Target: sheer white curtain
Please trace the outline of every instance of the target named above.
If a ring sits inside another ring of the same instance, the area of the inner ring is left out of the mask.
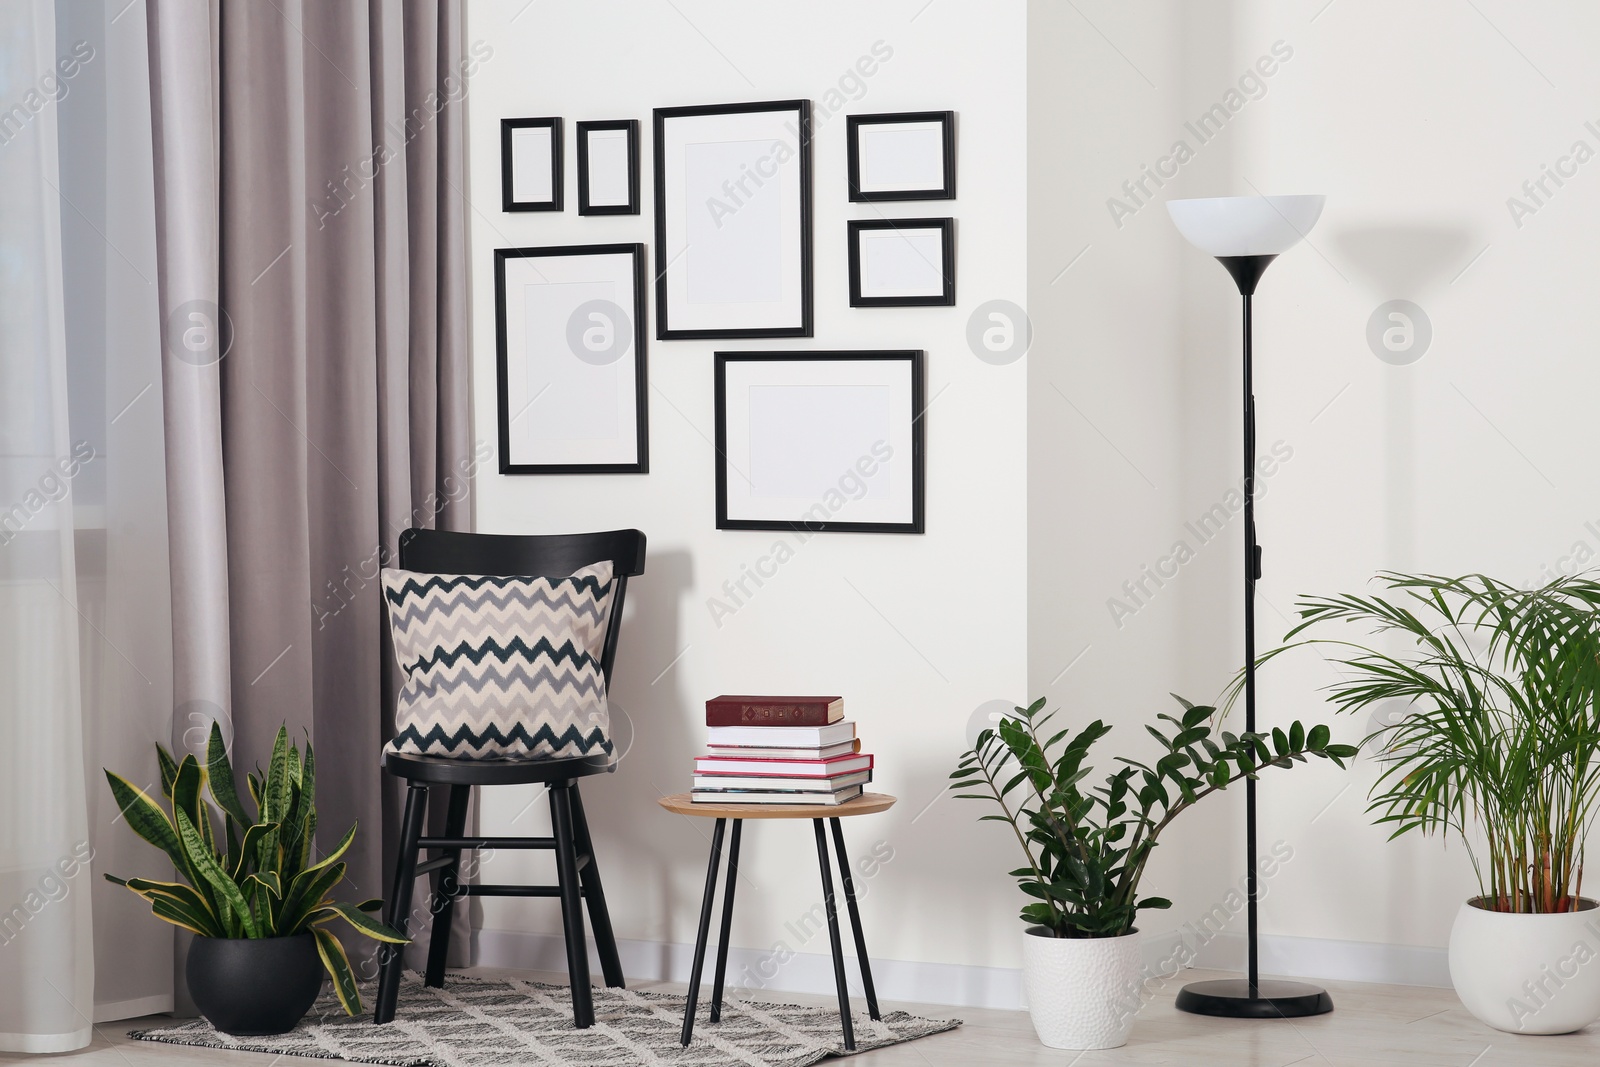
[[[156,283],[151,118],[144,4],[123,0],[55,0],[57,74],[64,58],[73,73],[57,106],[69,420],[73,443],[97,455],[73,482],[86,782],[93,865],[96,1022],[170,1010],[173,1005],[173,931],[132,894],[101,879],[102,872],[171,879],[170,863],[126,829],[100,770],[109,767],[156,792],[159,781],[153,743],[172,737],[171,628],[160,349]]]
[[[0,541],[0,718],[7,734],[0,756],[0,938],[0,1049],[30,1052],[62,1051],[87,1044],[92,1026],[93,984],[88,823],[83,760],[74,533],[71,482],[83,465],[74,457],[68,415],[56,123],[50,86],[41,83],[55,68],[54,7],[45,0],[23,0],[0,5],[0,100],[5,102],[0,160],[0,294]]]
[[[8,0],[0,6],[0,332],[0,739],[0,1050],[40,1052],[82,1047],[94,1023],[172,1008],[172,933],[128,893],[102,881],[101,872],[170,878],[170,867],[126,830],[99,770],[106,765],[155,788],[154,742],[172,733],[170,594],[168,583],[159,337],[156,307],[149,104],[143,6],[64,0]]]

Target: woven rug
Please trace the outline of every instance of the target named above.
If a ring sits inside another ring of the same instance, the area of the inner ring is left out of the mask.
[[[394,1023],[380,1027],[372,1024],[370,1014],[351,1019],[328,992],[294,1031],[277,1037],[242,1038],[220,1033],[202,1018],[163,1028],[131,1031],[131,1038],[165,1043],[409,1067],[494,1067],[535,1064],[545,1067],[723,1067],[802,1067],[831,1056],[845,1056],[837,1010],[725,999],[721,1022],[711,1025],[703,994],[690,1047],[679,1045],[685,999],[682,995],[594,988],[595,1026],[583,1031],[573,1029],[568,987],[514,979],[482,979],[451,975],[442,989],[425,988],[416,974],[405,975]],[[853,1015],[857,1052],[883,1047],[956,1028],[960,1020],[933,1020],[892,1011],[876,1022],[861,1011]],[[364,1003],[371,1005],[373,990],[363,989]]]

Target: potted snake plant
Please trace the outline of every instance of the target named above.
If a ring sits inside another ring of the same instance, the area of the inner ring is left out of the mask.
[[[1383,768],[1368,798],[1377,824],[1392,828],[1391,839],[1412,832],[1457,838],[1464,844],[1477,873],[1477,892],[1460,906],[1448,943],[1452,983],[1466,1008],[1489,1026],[1514,1033],[1549,1034],[1572,1032],[1600,1018],[1600,912],[1583,892],[1584,844],[1600,802],[1600,583],[1590,576],[1566,577],[1529,590],[1482,575],[1451,577],[1383,572],[1383,595],[1308,596],[1298,602],[1301,621],[1263,661],[1302,644],[1318,645],[1345,670],[1329,690],[1339,711],[1375,710],[1378,727],[1368,738]],[[1325,633],[1351,623],[1382,637],[1386,651]]]
[[[1124,1044],[1142,1000],[1136,920],[1141,910],[1170,908],[1166,898],[1139,896],[1139,886],[1160,834],[1181,814],[1207,796],[1268,767],[1289,767],[1318,757],[1342,766],[1358,749],[1331,741],[1328,726],[1295,723],[1287,729],[1238,735],[1213,730],[1216,708],[1186,703],[1180,716],[1158,714],[1159,724],[1145,727],[1164,750],[1152,766],[1123,756],[1099,786],[1088,786],[1090,749],[1113,729],[1098,719],[1077,732],[1052,730],[1043,698],[981,733],[952,776],[961,797],[994,803],[1001,811],[980,818],[1007,823],[1026,858],[1026,866],[1010,872],[1031,902],[1022,907],[1024,982],[1030,1015],[1041,1042],[1053,1048],[1076,1050],[1115,1048]]]
[[[162,790],[170,811],[124,777],[105,771],[111,791],[131,830],[169,856],[180,881],[106,877],[148,901],[155,916],[196,934],[186,958],[187,985],[199,1011],[220,1031],[243,1037],[291,1031],[315,1002],[326,972],[346,1013],[359,1014],[362,1003],[350,962],[330,923],[341,920],[360,935],[396,945],[407,940],[369,914],[382,908],[379,898],[352,905],[332,897],[347,868],[340,860],[355,838],[353,824],[330,853],[314,857],[316,763],[309,739],[302,753],[279,729],[265,775],[246,774],[254,815],[242,804],[220,728],[213,722],[204,768],[192,753],[179,761],[157,744]],[[213,807],[221,814],[221,829],[216,824]]]

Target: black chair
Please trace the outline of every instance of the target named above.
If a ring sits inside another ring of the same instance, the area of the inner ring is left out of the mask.
[[[434,920],[425,975],[426,986],[442,987],[455,899],[465,896],[560,897],[575,1025],[579,1030],[593,1026],[594,1018],[582,908],[586,899],[606,986],[623,987],[624,980],[577,779],[614,769],[608,757],[530,760],[467,760],[386,752],[384,770],[408,781],[398,860],[385,920],[405,934],[416,877],[432,875]],[[530,536],[473,534],[410,529],[399,538],[399,566],[416,572],[559,577],[607,559],[614,565],[615,590],[601,664],[607,688],[612,675],[628,578],[644,572],[646,536],[638,530],[624,530],[587,534]],[[554,837],[462,837],[473,786],[545,784],[549,792]],[[553,849],[558,873],[556,886],[462,885],[457,879],[463,849]],[[383,946],[374,1021],[381,1025],[394,1019],[403,963],[400,946]],[[431,788],[448,786],[448,804],[443,837],[422,836]],[[433,850],[435,857],[419,862],[422,850]]]

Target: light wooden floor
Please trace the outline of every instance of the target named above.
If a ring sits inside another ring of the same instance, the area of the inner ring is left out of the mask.
[[[1234,1022],[1177,1014],[1171,1003],[1179,983],[1172,983],[1147,1005],[1136,1023],[1128,1046],[1107,1052],[1073,1053],[1046,1049],[1037,1042],[1026,1013],[897,1003],[886,1005],[933,1017],[961,1017],[966,1024],[956,1031],[865,1054],[851,1061],[865,1067],[1033,1067],[1098,1067],[1116,1064],[1192,1067],[1423,1067],[1593,1067],[1600,1062],[1600,1024],[1580,1034],[1555,1037],[1516,1037],[1484,1027],[1468,1014],[1450,990],[1335,983],[1324,983],[1334,995],[1337,1010],[1329,1016],[1291,1022]],[[0,1063],[60,1064],[75,1067],[143,1067],[208,1064],[282,1067],[323,1062],[130,1041],[125,1035],[132,1022],[99,1025],[93,1046],[80,1052],[50,1056],[0,1056]],[[763,999],[830,1005],[830,997],[778,994]],[[665,983],[640,983],[641,988],[681,991],[683,987]],[[1193,970],[1182,975],[1185,981],[1221,975]],[[541,980],[564,981],[566,976],[537,974]]]

